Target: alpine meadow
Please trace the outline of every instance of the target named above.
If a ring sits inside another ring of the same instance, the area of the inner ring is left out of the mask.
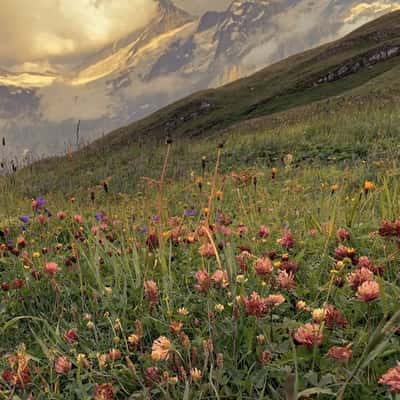
[[[150,0],[136,3],[143,23],[93,50],[76,31],[65,31],[58,13],[59,30],[48,22],[42,9],[41,24],[48,24],[49,52],[28,57],[20,70],[20,59],[7,59],[0,44],[0,350],[0,400],[227,399],[231,400],[355,400],[400,399],[400,2],[391,1],[236,0],[209,5],[181,0],[179,6],[168,0]],[[108,0],[88,9],[95,26],[124,26],[123,0]],[[48,0],[38,0],[36,6],[26,2],[32,22],[39,6]],[[58,43],[53,35],[63,34],[62,53],[52,54]],[[61,119],[50,118],[49,93]],[[132,24],[136,12],[126,13]]]

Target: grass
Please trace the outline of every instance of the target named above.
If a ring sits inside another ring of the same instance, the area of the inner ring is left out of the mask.
[[[18,193],[20,175],[7,182],[9,188],[2,207],[5,237],[0,260],[2,285],[0,323],[3,338],[1,371],[17,371],[10,355],[18,353],[30,374],[23,385],[4,376],[1,396],[6,399],[11,396],[53,399],[100,398],[100,390],[108,398],[156,398],[285,399],[306,398],[385,399],[388,392],[377,380],[398,361],[399,339],[393,334],[399,323],[397,264],[400,256],[395,242],[381,237],[376,233],[383,219],[395,220],[400,212],[398,177],[399,171],[391,139],[395,143],[397,122],[394,115],[377,113],[368,120],[345,120],[334,130],[321,134],[318,146],[306,138],[314,131],[323,132],[323,124],[309,125],[300,139],[298,127],[281,135],[243,137],[234,153],[226,143],[222,152],[220,172],[214,177],[213,162],[209,162],[203,174],[200,160],[192,165],[194,171],[178,178],[177,154],[183,154],[179,144],[171,144],[171,156],[166,168],[168,178],[161,193],[156,182],[142,181],[140,191],[117,193],[112,180],[108,192],[99,186],[92,201],[87,193],[70,198],[55,191],[47,195],[45,205],[33,212],[29,200]],[[342,245],[355,248],[359,256],[366,256],[386,271],[374,277],[380,288],[380,298],[371,302],[362,302],[346,281],[359,266],[335,258],[335,249],[341,245],[336,236],[338,228],[346,228],[350,236]],[[319,322],[323,338],[321,346],[303,346],[293,340],[298,328],[315,320],[315,311],[328,305],[333,305],[347,321],[347,326],[330,328]],[[244,302],[253,291],[266,298],[270,294],[282,294],[286,302],[257,317],[248,314]],[[246,168],[242,157],[263,146],[267,149],[295,150],[293,163],[284,167],[279,160],[279,152],[264,163],[251,154],[252,168]],[[300,266],[294,277],[297,286],[288,290],[274,283],[287,257]],[[346,346],[352,342],[352,358],[346,362],[333,361],[326,353],[334,346]],[[257,275],[255,264],[267,251],[273,259],[275,269],[266,275]],[[199,271],[212,275],[217,270],[227,271],[227,281],[207,285]],[[159,359],[153,343],[160,337],[167,337],[168,360]],[[283,248],[277,241],[288,227],[296,240],[293,248]],[[201,145],[196,155],[207,154],[210,161],[217,151],[214,141]],[[357,121],[363,134],[351,136],[351,143],[342,143],[346,127],[356,129]],[[46,271],[47,262],[56,262],[59,270],[53,275]],[[259,237],[260,224],[269,226],[269,238]],[[19,215],[30,215],[30,221],[22,232]],[[374,181],[375,187],[365,195],[363,185],[366,180]],[[65,334],[71,330],[77,333],[77,340],[67,342]],[[377,128],[381,133],[380,140],[367,142]],[[356,151],[354,143],[366,144],[365,153]],[[155,281],[156,293],[146,290],[149,281]],[[276,177],[272,180],[270,164],[279,167]],[[302,157],[306,149],[315,151],[309,159]],[[206,208],[212,209],[208,233]],[[165,149],[163,145],[158,151],[161,166]],[[55,214],[62,209],[66,217],[61,220]],[[243,165],[232,175],[232,165]],[[300,300],[307,304],[301,310],[297,304]],[[102,221],[96,221],[95,214],[101,212]],[[223,225],[228,215],[232,225]],[[212,250],[204,251],[204,245],[211,245]]]
[[[398,64],[394,59],[324,88],[291,90],[301,76],[313,76],[372,48],[377,27],[385,39],[392,42],[399,13],[394,13],[334,44],[295,57],[269,68],[268,76],[294,76],[285,83],[290,90],[268,102],[263,101],[276,90],[260,95],[270,80],[263,81],[263,72],[213,93],[227,99],[227,107],[219,107],[217,119],[201,118],[200,125],[189,122],[174,133],[172,143],[165,144],[160,131],[151,127],[154,121],[165,124],[176,105],[69,156],[45,160],[0,179],[0,335],[0,398],[7,399],[311,399],[395,399],[400,372],[396,367],[399,351],[399,232],[400,202],[399,197],[400,115],[398,105]],[[198,135],[181,135],[223,119],[230,129]],[[253,97],[240,101],[231,94],[253,80],[260,85]],[[241,112],[257,102],[260,117],[246,120]]]

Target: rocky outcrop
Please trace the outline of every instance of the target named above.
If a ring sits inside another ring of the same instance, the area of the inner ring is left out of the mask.
[[[375,50],[356,59],[354,59],[339,67],[329,72],[324,76],[319,79],[314,84],[314,86],[330,82],[333,82],[343,78],[349,75],[356,73],[361,69],[369,67],[381,62],[395,57],[400,56],[400,45],[396,45]]]

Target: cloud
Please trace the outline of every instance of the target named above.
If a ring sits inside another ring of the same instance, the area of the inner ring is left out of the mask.
[[[1,0],[0,29],[0,58],[2,65],[11,65],[68,55],[74,55],[92,50],[103,46],[148,23],[156,9],[156,4],[154,0],[11,0]]]
[[[233,0],[175,0],[174,3],[178,6],[185,9],[194,14],[200,15],[206,11],[215,10],[221,11],[222,10],[226,10],[228,6]]]

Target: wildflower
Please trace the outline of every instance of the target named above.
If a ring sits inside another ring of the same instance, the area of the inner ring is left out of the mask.
[[[58,211],[57,214],[57,218],[60,220],[64,220],[66,216],[66,213],[63,211]]]
[[[169,339],[164,336],[161,336],[153,342],[152,349],[151,358],[156,361],[165,361],[169,359],[170,355],[171,347],[171,343]]]
[[[135,348],[139,345],[140,341],[140,339],[139,335],[135,334],[133,334],[128,337],[128,341],[129,345],[133,348]]]
[[[285,230],[282,235],[281,239],[278,240],[278,244],[279,244],[284,248],[288,250],[292,248],[294,248],[293,247],[295,243],[294,238],[291,231],[289,230]]]
[[[267,301],[265,298],[261,298],[261,297],[257,292],[253,292],[249,298],[244,298],[243,300],[245,307],[247,316],[248,315],[253,315],[259,318],[263,316],[267,313],[268,309]]]
[[[289,273],[285,270],[281,270],[278,275],[277,279],[277,283],[280,288],[285,289],[291,289],[296,287],[296,283],[294,281],[294,277],[293,273]]]
[[[212,283],[217,286],[223,288],[227,288],[225,287],[229,286],[228,275],[226,270],[221,270],[217,269],[212,275],[211,278]]]
[[[186,308],[182,307],[178,309],[177,312],[179,315],[186,316],[190,313],[189,312]]]
[[[107,355],[105,354],[97,354],[98,364],[99,364],[99,368],[102,369],[106,366],[107,362]]]
[[[190,208],[185,210],[184,215],[187,217],[195,217],[197,213],[195,209],[194,208]]]
[[[272,167],[271,172],[271,178],[274,180],[276,177],[278,170],[276,167]]]
[[[64,333],[64,338],[68,343],[72,344],[78,340],[78,335],[76,331],[77,330],[71,329]]]
[[[55,365],[55,371],[60,375],[66,375],[70,371],[72,367],[72,363],[64,356],[61,356],[56,360]]]
[[[210,258],[215,257],[215,251],[213,245],[210,243],[204,243],[199,249],[199,253],[202,257],[206,258]]]
[[[169,327],[172,334],[174,335],[178,335],[181,331],[183,327],[183,322],[173,321],[170,325]]]
[[[12,287],[17,290],[21,289],[23,286],[23,280],[19,278],[17,278],[12,281]]]
[[[355,249],[353,248],[343,246],[339,246],[335,251],[335,256],[336,260],[341,261],[342,261],[347,258],[351,260],[354,263],[356,259],[356,255],[357,253]]]
[[[350,235],[349,231],[344,228],[341,228],[337,230],[336,235],[337,239],[342,242],[346,241],[350,239]]]
[[[193,380],[194,381],[196,382],[202,379],[202,373],[199,369],[195,368],[192,368],[190,371],[190,375]]]
[[[285,271],[290,274],[290,273],[294,274],[295,273],[299,270],[299,266],[296,262],[287,260],[285,260],[279,263],[278,261],[278,266],[280,269]]]
[[[361,300],[365,302],[369,302],[379,298],[380,290],[379,284],[377,282],[373,281],[367,281],[357,288],[357,297]]]
[[[30,217],[26,215],[21,215],[23,216],[19,216],[21,217],[19,218],[21,222],[23,222],[25,224],[29,223],[30,219]]]
[[[334,346],[329,349],[327,354],[330,358],[335,360],[338,361],[342,361],[346,362],[350,360],[352,357],[352,349],[351,351],[352,344],[350,344],[344,347]]]
[[[284,303],[285,302],[285,298],[283,295],[279,294],[270,294],[266,299],[268,305],[272,307],[278,306]]]
[[[24,237],[23,236],[19,236],[17,239],[17,244],[18,248],[20,248],[21,249],[26,247],[26,241]]]
[[[311,237],[315,237],[317,235],[318,231],[317,229],[310,229],[308,232],[309,236]]]
[[[155,304],[158,303],[159,298],[157,284],[153,280],[149,280],[144,282],[145,294],[147,298],[151,304]]]
[[[54,276],[58,271],[59,273],[60,269],[57,263],[53,262],[47,262],[44,269],[45,273],[50,276]]]
[[[257,339],[257,343],[262,346],[263,345],[266,343],[266,339],[264,335],[259,335],[255,338]]]
[[[329,304],[328,304],[325,309],[325,313],[324,320],[325,324],[329,329],[340,328],[345,328],[348,324],[342,313],[333,306]]]
[[[223,193],[222,191],[217,191],[216,194],[217,201],[218,199],[219,201],[222,200]]]
[[[84,224],[83,223],[83,217],[81,215],[77,214],[74,217],[75,222],[79,224],[80,225]]]
[[[238,234],[241,238],[244,234],[245,236],[248,232],[248,228],[243,224],[239,224],[237,231]]]
[[[269,237],[270,233],[270,232],[269,228],[263,225],[261,225],[259,229],[258,236],[263,239],[267,239]]]
[[[224,306],[221,304],[216,304],[214,308],[216,312],[219,312],[220,313],[224,311]]]
[[[197,284],[195,286],[196,290],[200,292],[202,292],[206,291],[210,288],[211,282],[211,280],[207,271],[205,270],[201,270],[197,272],[196,273]]]
[[[153,231],[148,234],[146,241],[146,245],[148,246],[149,250],[153,250],[159,247],[159,240],[156,232]]]
[[[331,192],[332,196],[338,189],[340,187],[336,184],[333,184],[332,186],[331,184]]]
[[[315,345],[319,346],[322,344],[323,334],[322,336],[320,325],[311,323],[307,323],[297,329],[294,335],[294,339],[297,344],[306,346],[307,347],[312,347]]]
[[[94,395],[94,400],[112,400],[114,399],[114,395],[112,383],[104,383],[102,384],[97,384],[96,387]]]
[[[400,394],[400,363],[398,362],[396,367],[394,367],[390,369],[380,378],[379,383],[385,385],[389,386],[389,388],[391,392],[396,394]]]
[[[380,236],[385,237],[392,237],[399,236],[400,234],[400,221],[396,221],[395,223],[390,222],[390,221],[386,220],[382,221],[380,226],[379,231]]]
[[[97,221],[99,222],[103,220],[104,216],[105,215],[101,212],[97,212],[95,215],[96,222]]]
[[[307,306],[305,301],[301,300],[299,300],[296,304],[296,309],[302,311],[302,310],[306,310]]]
[[[270,363],[272,359],[272,355],[271,352],[267,351],[262,351],[259,357],[259,360],[262,365],[266,365]]]
[[[356,272],[351,273],[348,277],[348,281],[350,285],[351,288],[356,291],[360,285],[361,286],[364,282],[372,281],[374,277],[374,276],[373,272],[368,269],[364,267],[363,268],[359,268],[354,271]]]
[[[312,313],[313,320],[317,323],[319,323],[323,321],[325,317],[326,313],[326,310],[323,308],[317,308],[313,310]]]
[[[116,349],[113,349],[109,351],[108,355],[111,361],[116,361],[120,359],[121,357],[121,353],[120,351]]]
[[[364,192],[366,195],[371,191],[375,189],[375,184],[373,182],[366,180],[363,187],[364,191]]]
[[[262,275],[260,276],[266,275],[272,272],[273,271],[273,267],[272,263],[270,259],[265,257],[260,257],[262,258],[258,258],[255,263],[255,271],[257,275]]]

